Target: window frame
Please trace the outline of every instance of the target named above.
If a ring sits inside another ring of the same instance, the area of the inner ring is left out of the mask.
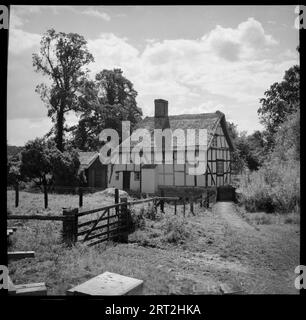
[[[219,176],[223,176],[224,174],[224,159],[216,159],[216,175]],[[219,169],[219,167],[222,162],[222,172],[221,174],[219,170],[221,167]]]
[[[134,174],[134,181],[140,181],[140,171],[135,171]]]

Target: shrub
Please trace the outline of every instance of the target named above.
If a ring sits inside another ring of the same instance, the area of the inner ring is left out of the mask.
[[[151,203],[150,202],[146,210],[145,211],[145,217],[151,220],[156,220],[157,216],[157,211],[155,209],[153,204]]]
[[[164,220],[162,225],[163,233],[163,239],[170,243],[174,243],[183,242],[188,238],[189,238],[191,234],[187,227],[187,224],[185,219],[177,216],[169,215],[165,215]]]
[[[137,211],[133,208],[130,209],[131,220],[132,224],[131,228],[134,232],[137,229],[144,229],[145,227],[145,216],[144,218],[145,212],[144,207],[140,207],[142,208],[138,211]]]
[[[296,213],[290,213],[292,214],[288,214],[284,219],[284,223],[287,224],[300,224],[300,215]]]
[[[247,210],[252,212],[257,211],[276,212],[287,212],[298,211],[300,204],[300,187],[299,166],[299,162],[292,160],[293,161],[280,162],[272,159],[270,162],[255,172],[244,174],[240,177],[239,190],[239,201],[244,204]]]

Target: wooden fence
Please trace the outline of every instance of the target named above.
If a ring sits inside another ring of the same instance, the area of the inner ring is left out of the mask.
[[[190,197],[187,199],[183,197],[164,197],[162,194],[158,197],[154,197],[132,201],[127,201],[127,198],[121,198],[121,202],[119,202],[119,192],[117,188],[115,191],[115,204],[80,212],[78,208],[63,208],[62,216],[28,215],[8,215],[6,219],[31,220],[62,221],[63,225],[62,233],[63,241],[70,246],[78,241],[84,242],[91,246],[101,242],[111,240],[121,242],[127,242],[129,233],[132,226],[132,219],[130,213],[131,206],[139,204],[152,203],[156,211],[159,207],[161,212],[164,212],[165,201],[172,202],[174,207],[174,214],[177,215],[177,204],[183,204],[183,215],[185,216],[186,206],[190,205],[190,212],[194,215],[194,204],[199,203],[200,205],[208,208],[210,204],[216,201],[216,193],[209,191],[196,198]]]
[[[103,188],[83,187],[54,186],[52,187],[43,187],[43,190],[38,189],[38,192],[43,194],[42,200],[44,208],[47,209],[49,205],[49,199],[48,195],[53,193],[66,194],[73,194],[78,195],[79,201],[78,199],[79,207],[79,208],[83,207],[83,204],[84,194],[103,190]],[[20,202],[19,195],[20,189],[18,184],[17,183],[14,187],[15,199],[15,207],[18,207]]]

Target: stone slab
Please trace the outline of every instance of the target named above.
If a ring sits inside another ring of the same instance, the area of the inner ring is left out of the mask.
[[[142,293],[143,281],[138,279],[133,278],[110,272],[104,272],[104,273],[93,278],[67,291],[67,295],[100,295],[104,296],[125,295],[139,295]]]

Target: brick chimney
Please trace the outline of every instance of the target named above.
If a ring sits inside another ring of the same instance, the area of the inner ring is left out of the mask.
[[[168,116],[168,101],[161,99],[156,99],[154,100],[155,108],[155,118],[169,117]]]
[[[154,117],[155,129],[162,129],[168,128],[170,127],[168,115],[168,101],[161,99],[156,99],[154,100],[155,108],[155,113]]]

